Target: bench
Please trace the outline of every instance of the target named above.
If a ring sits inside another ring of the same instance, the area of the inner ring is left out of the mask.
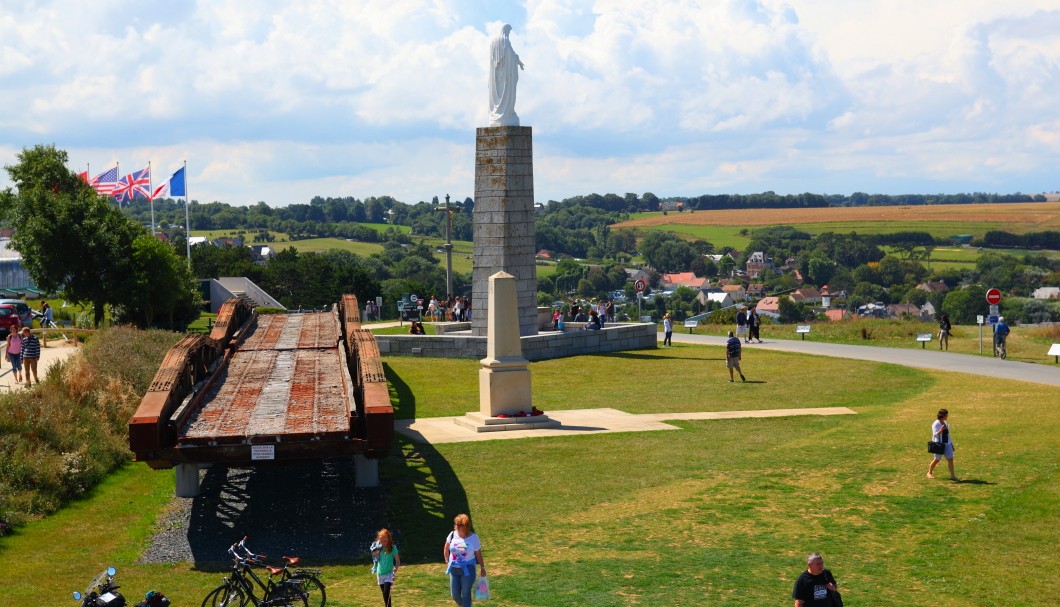
[[[809,334],[812,325],[797,325],[795,331],[797,334],[801,334],[803,341],[805,338],[805,334]]]
[[[689,334],[691,334],[694,329],[698,327],[699,321],[697,320],[684,320],[684,327],[689,329]]]
[[[922,349],[926,349],[926,343],[932,341],[934,337],[932,333],[921,333],[916,335],[916,342],[922,342]]]
[[[1054,355],[1054,363],[1060,363],[1060,343],[1052,344],[1047,354],[1048,355]]]

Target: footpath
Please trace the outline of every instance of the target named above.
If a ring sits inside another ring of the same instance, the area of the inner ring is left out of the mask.
[[[49,368],[59,362],[63,361],[78,349],[64,340],[50,339],[47,347],[42,347],[40,359],[38,363],[38,374],[41,379],[45,377]],[[0,356],[0,391],[8,392],[26,389],[25,369],[23,368],[22,376],[23,382],[19,383],[15,381],[15,376],[10,363]]]

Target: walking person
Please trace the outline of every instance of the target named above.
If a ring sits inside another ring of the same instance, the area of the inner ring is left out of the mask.
[[[824,568],[823,556],[817,552],[812,552],[807,557],[807,570],[801,573],[795,583],[792,595],[794,602],[794,607],[832,607],[836,605],[842,606],[842,601],[838,594],[836,581],[830,570]]]
[[[48,328],[52,326],[53,316],[53,311],[48,302],[42,300],[41,307],[41,312],[43,316],[40,321],[42,328]]]
[[[663,320],[664,334],[663,346],[672,346],[672,341],[673,323],[670,313],[665,313]]]
[[[746,379],[742,372],[740,365],[742,354],[742,348],[740,339],[734,335],[733,331],[728,331],[728,339],[726,343],[726,363],[730,378],[730,383],[734,383],[734,370],[738,373],[742,381],[746,382]]]
[[[450,576],[450,590],[452,599],[459,607],[470,607],[472,602],[472,590],[475,584],[476,576],[475,566],[478,565],[480,575],[486,577],[486,572],[479,537],[472,531],[470,519],[467,514],[459,514],[454,519],[454,531],[450,533],[445,542],[443,556],[447,563],[446,573]]]
[[[17,383],[22,383],[22,366],[21,362],[22,354],[22,340],[20,335],[17,331],[13,331],[8,334],[5,344],[5,356],[10,363]]]
[[[1006,345],[1007,337],[1011,331],[1003,315],[993,327],[995,356],[1007,357],[1007,347]]]
[[[27,326],[22,328],[21,334],[22,340],[22,363],[25,368],[26,386],[32,385],[34,381],[39,385],[39,380],[37,368],[41,353],[41,345],[38,337],[32,333],[30,328]]]
[[[950,475],[950,480],[957,481],[961,480],[955,475],[954,460],[954,445],[953,445],[948,422],[948,410],[943,408],[938,411],[937,419],[932,425],[932,441],[941,443],[945,445],[945,450],[944,454],[934,454],[927,474],[927,478],[935,478],[933,471],[944,455],[946,457]]]
[[[373,566],[372,571],[376,574],[378,583],[381,590],[385,607],[391,607],[391,592],[400,563],[399,551],[394,544],[392,536],[388,529],[384,528],[377,533],[376,541],[372,544]]]
[[[939,321],[939,325],[940,329],[939,334],[939,347],[941,351],[945,345],[945,350],[948,351],[948,342],[951,329],[951,323],[947,313],[943,313]]]
[[[752,307],[749,311],[747,319],[749,329],[748,344],[754,339],[757,339],[758,343],[762,343],[760,336],[760,332],[761,318],[758,314],[755,307]]]
[[[737,325],[736,336],[741,337],[749,343],[747,321],[747,314],[744,306],[741,305],[736,316],[736,321]]]

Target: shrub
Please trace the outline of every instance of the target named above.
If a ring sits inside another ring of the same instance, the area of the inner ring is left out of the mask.
[[[16,525],[55,511],[68,501],[79,497],[98,483],[110,472],[132,458],[128,448],[128,422],[167,351],[181,336],[175,333],[117,327],[98,332],[88,344],[65,361],[50,368],[42,386],[32,390],[0,395],[0,520]]]

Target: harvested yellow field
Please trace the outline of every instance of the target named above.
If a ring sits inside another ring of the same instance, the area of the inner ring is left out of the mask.
[[[1060,202],[1033,203],[856,207],[836,207],[801,209],[737,209],[659,214],[615,224],[616,228],[664,225],[716,225],[720,226],[783,225],[842,222],[861,222],[865,223],[898,221],[903,222],[1000,222],[1025,226],[1032,230],[1060,229]]]

